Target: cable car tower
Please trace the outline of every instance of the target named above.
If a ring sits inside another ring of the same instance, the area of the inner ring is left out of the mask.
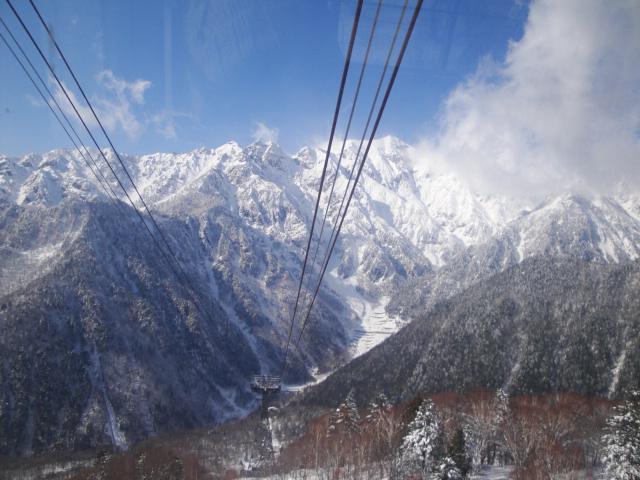
[[[268,412],[269,402],[272,397],[281,391],[281,376],[265,375],[254,375],[250,387],[252,391],[261,394],[262,403],[261,404],[261,418],[265,419],[268,418]]]

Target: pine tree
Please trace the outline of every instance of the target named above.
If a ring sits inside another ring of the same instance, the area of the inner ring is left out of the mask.
[[[451,458],[460,474],[461,478],[465,478],[471,468],[470,461],[467,451],[464,432],[462,428],[457,428],[454,434],[448,449],[448,456]]]
[[[501,388],[497,390],[495,400],[494,399],[496,416],[495,420],[497,427],[501,426],[509,418],[511,413],[510,411],[509,396],[506,391]]]
[[[604,437],[605,446],[604,459],[606,469],[612,480],[640,480],[640,391],[633,391],[625,401],[615,407],[612,415],[607,422],[608,431]]]
[[[381,419],[388,414],[391,408],[391,404],[388,399],[384,393],[379,393],[373,401],[369,404],[368,413],[365,419],[366,423],[370,425],[376,425],[380,423]]]
[[[453,459],[449,456],[446,456],[440,460],[431,477],[432,480],[462,480],[464,477],[460,470]]]
[[[444,455],[444,437],[443,426],[436,412],[433,402],[427,399],[420,405],[413,420],[409,425],[401,446],[402,465],[406,473],[418,471],[424,474],[435,471]]]
[[[496,459],[496,455],[500,454],[504,456],[507,454],[506,449],[509,442],[505,437],[505,426],[509,424],[512,419],[512,415],[509,396],[503,388],[498,388],[494,401],[494,407],[495,415],[493,429],[494,439],[487,455],[489,464],[494,464]]]
[[[348,394],[344,401],[338,406],[332,417],[330,422],[328,434],[339,433],[349,436],[358,431],[360,424],[360,417],[358,411],[357,405],[354,398],[353,388]]]

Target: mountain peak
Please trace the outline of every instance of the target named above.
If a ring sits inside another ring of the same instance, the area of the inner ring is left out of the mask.
[[[292,162],[292,160],[281,148],[277,143],[270,141],[255,141],[246,147],[244,151],[248,158],[270,165],[275,168],[282,170],[287,168],[287,164]]]
[[[215,153],[220,154],[237,155],[241,153],[242,147],[235,141],[230,141],[221,145],[215,149]]]

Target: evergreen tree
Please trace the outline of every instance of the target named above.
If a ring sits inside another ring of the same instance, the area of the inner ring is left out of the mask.
[[[389,412],[391,408],[391,404],[388,399],[384,393],[379,393],[373,401],[369,404],[368,413],[365,419],[367,424],[374,425],[379,424],[382,418],[384,418]]]
[[[414,419],[409,425],[401,446],[402,467],[407,474],[418,471],[424,475],[432,472],[436,472],[444,455],[444,435],[443,426],[438,416],[432,401],[427,399],[423,401],[417,411]]]
[[[462,428],[457,428],[454,434],[448,449],[448,455],[454,463],[462,478],[466,477],[471,468],[470,461],[467,451],[464,432]]]
[[[510,411],[509,396],[505,390],[501,388],[499,388],[496,393],[495,401],[495,409],[496,415],[495,422],[498,427],[502,425],[506,421],[509,419],[511,413]]]
[[[464,477],[460,470],[453,459],[449,456],[444,456],[439,462],[432,475],[431,474],[431,479],[436,480],[462,480]]]
[[[493,429],[494,438],[492,444],[489,449],[487,457],[489,464],[494,464],[496,460],[496,455],[508,456],[507,447],[508,442],[504,435],[505,428],[512,420],[512,415],[509,396],[505,389],[499,388],[496,393],[494,401],[494,407],[495,415]],[[502,458],[503,463],[506,458]]]
[[[360,417],[358,411],[357,405],[354,398],[353,388],[348,394],[343,402],[338,406],[331,419],[328,434],[339,433],[345,434],[349,436],[359,430],[360,422]]]
[[[607,420],[608,431],[604,437],[605,446],[604,459],[606,469],[612,480],[640,480],[640,391],[633,391],[626,400],[614,408],[613,415]]]

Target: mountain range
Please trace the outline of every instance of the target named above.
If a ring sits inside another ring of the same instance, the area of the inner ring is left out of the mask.
[[[0,157],[0,454],[22,454],[50,448],[73,449],[110,443],[122,447],[159,432],[217,423],[245,414],[257,405],[247,385],[253,373],[279,373],[325,152],[309,146],[290,156],[273,143],[256,143],[243,147],[232,141],[215,149],[121,157],[187,276],[186,282],[147,232],[130,204],[109,200],[75,151],[61,150],[19,157]],[[351,360],[362,361],[412,331],[431,309],[482,288],[492,288],[524,269],[536,267],[541,258],[554,258],[571,273],[573,261],[579,271],[597,270],[608,281],[640,257],[640,195],[636,192],[608,196],[567,193],[541,200],[477,194],[455,175],[436,170],[410,146],[392,136],[375,141],[320,295],[299,349],[293,348],[286,384],[302,384]],[[331,227],[358,145],[349,141],[337,178],[328,221]],[[595,380],[586,390],[608,391],[612,384]],[[444,381],[430,384],[418,373],[414,385],[452,386]],[[336,176],[337,156],[331,154],[328,183]],[[521,322],[537,311],[518,303],[523,312]],[[630,272],[625,293],[638,286]],[[401,333],[365,354],[406,324]],[[323,256],[329,234],[325,231],[319,252]],[[429,349],[463,347],[430,343]],[[621,336],[611,351],[620,355]],[[116,165],[114,152],[103,152]],[[596,287],[586,281],[585,293]],[[314,280],[319,267],[310,268]],[[626,308],[624,298],[615,308]],[[294,340],[301,325],[295,324]]]

